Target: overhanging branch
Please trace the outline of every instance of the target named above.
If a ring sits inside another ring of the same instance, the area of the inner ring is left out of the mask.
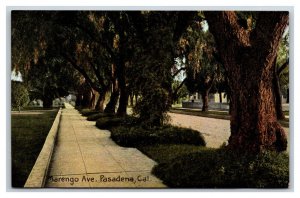
[[[175,72],[172,76],[172,78],[173,78],[178,75],[181,71],[186,70],[186,67],[181,67],[180,69]]]
[[[91,80],[89,76],[84,69],[83,69],[79,66],[78,66],[76,62],[65,53],[62,53],[63,58],[64,58],[79,72],[80,72],[87,81],[90,86],[95,90],[100,93],[101,93],[102,90]]]
[[[281,75],[280,74],[289,64],[289,59],[279,67],[277,71],[277,75]]]

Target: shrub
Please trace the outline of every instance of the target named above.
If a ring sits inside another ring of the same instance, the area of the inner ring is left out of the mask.
[[[90,121],[95,121],[101,118],[108,117],[113,117],[114,115],[113,114],[101,113],[94,113],[96,114],[92,114],[88,116],[87,115],[87,120]]]
[[[142,94],[134,108],[134,113],[140,117],[138,118],[144,122],[142,124],[148,127],[156,126],[160,126],[167,122],[169,118],[167,114],[167,112],[171,106],[169,102],[168,101],[169,98],[168,91],[160,86],[157,86],[157,82],[152,80],[146,84],[147,86],[151,85],[151,89],[143,89]]]
[[[26,87],[20,82],[16,81],[11,81],[11,103],[12,107],[16,107],[16,108],[20,107],[24,107],[25,106],[29,103],[30,99],[29,98],[29,94]]]
[[[89,109],[81,109],[80,112],[83,116],[87,116],[86,117],[94,114],[98,114],[99,112],[100,111]]]
[[[101,117],[102,116],[98,115],[102,118],[99,118],[96,122],[96,126],[101,129],[111,129],[120,126],[120,125],[125,126],[128,128],[139,124],[139,120],[137,118],[130,116],[126,116],[120,117],[114,116],[110,114],[106,114]]]
[[[139,126],[129,127],[120,126],[116,128],[112,128],[111,131],[112,132],[111,137],[116,143],[122,146],[126,146],[130,147],[142,145],[161,144],[185,144],[198,145],[205,146],[205,142],[203,136],[197,131],[191,129],[187,129],[178,127],[168,126],[158,127],[150,129],[145,129]]]
[[[288,155],[284,153],[278,154],[279,153],[268,152],[257,155],[235,153],[222,149],[217,150],[204,150],[200,152],[190,154],[179,157],[158,165],[153,169],[153,173],[164,181],[169,187],[192,188],[287,188],[289,183],[289,160]]]
[[[120,125],[121,125],[122,121],[123,123],[123,118],[119,117],[103,117],[99,119],[96,122],[96,126],[101,129],[111,129],[112,127],[116,127]]]
[[[148,145],[144,146],[142,145],[138,147],[139,150],[158,163],[164,163],[183,155],[188,155],[186,154],[195,153],[203,150],[212,149],[202,146],[193,145],[187,144],[156,144],[154,145]]]
[[[158,133],[161,138],[161,142],[164,143],[180,144],[184,144],[199,145],[204,146],[207,144],[206,143],[202,134],[199,132],[195,130],[188,128],[184,128],[168,125],[169,126],[165,126],[158,130]]]

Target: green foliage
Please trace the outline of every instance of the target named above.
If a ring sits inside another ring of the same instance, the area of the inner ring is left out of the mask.
[[[110,89],[112,82],[117,79],[120,91],[120,105],[124,111],[126,95],[133,92],[137,95],[141,96],[135,112],[140,118],[144,120],[146,125],[155,126],[163,124],[165,119],[165,113],[171,105],[172,101],[170,94],[172,90],[172,83],[171,68],[177,55],[177,42],[189,24],[197,14],[197,12],[158,11],[154,12],[132,11],[128,12],[124,11],[36,11],[29,12],[23,11],[15,11],[12,15],[12,43],[13,69],[20,70],[26,81],[31,79],[28,73],[36,67],[39,69],[32,72],[38,76],[38,83],[30,83],[39,95],[51,101],[54,92],[57,93],[55,88],[64,86],[78,88],[78,83],[84,78],[91,88],[103,95]],[[75,77],[74,70],[78,71],[82,76],[76,77],[70,84],[66,82],[60,86],[60,73],[64,77],[68,76]],[[67,67],[72,67],[65,72],[58,69]],[[44,63],[36,66],[35,62]]]
[[[42,55],[41,54],[34,64],[32,60],[31,67],[27,73],[29,77],[25,78],[27,83],[30,87],[30,94],[31,100],[35,99],[39,99],[43,100],[43,106],[46,107],[52,107],[52,101],[56,98],[63,97],[69,95],[69,90],[74,90],[74,86],[76,79],[74,71],[67,65],[65,61],[60,59],[54,58],[52,53],[50,49]],[[49,106],[45,103],[50,103],[50,106]]]
[[[166,112],[171,107],[172,101],[171,95],[172,91],[172,83],[173,79],[171,73],[171,69],[175,63],[175,59],[177,55],[177,44],[181,36],[186,29],[190,21],[197,12],[158,12],[142,12],[133,17],[139,16],[139,21],[134,23],[138,34],[138,38],[140,38],[137,43],[136,52],[133,58],[136,66],[137,74],[132,81],[133,82],[134,90],[137,90],[141,95],[135,108],[134,111],[143,122],[144,125],[150,128],[154,126],[160,126],[164,124],[166,120]]]
[[[96,126],[101,129],[111,129],[112,127],[116,127],[121,125],[124,120],[123,118],[119,117],[103,117],[99,119],[96,122]]]
[[[237,153],[222,149],[217,150],[204,150],[197,153],[187,154],[158,165],[154,168],[153,173],[163,180],[169,187],[186,188],[287,188],[289,184],[289,158],[287,154],[283,153],[277,154],[279,153],[267,152],[256,155],[244,153]]]
[[[109,117],[113,117],[114,115],[115,114],[100,113],[94,113],[92,114],[87,116],[87,120],[90,121],[95,121],[101,118]]]
[[[144,93],[144,95],[140,98],[138,102],[134,108],[134,113],[139,115],[140,120],[143,121],[142,124],[149,127],[158,126],[162,125],[168,121],[168,118],[166,113],[167,111],[170,107],[170,103],[168,103],[169,97],[168,93],[165,89],[158,87],[156,88],[148,89],[148,91]]]
[[[289,57],[289,33],[288,33],[280,40],[279,47],[277,53],[277,58],[276,62],[278,65],[276,66],[279,66],[283,64],[284,64],[284,63]]]
[[[173,92],[173,104],[174,102],[179,103],[181,103],[182,100],[186,99],[187,95],[188,97],[189,92],[185,84],[184,83],[185,82],[181,82],[177,80],[174,80],[172,84],[172,90],[176,90],[174,91]],[[181,83],[183,83],[183,84],[182,86]]]
[[[187,57],[186,65],[187,69],[186,74],[187,77],[185,83],[190,93],[201,92],[201,93],[211,89],[214,80],[221,77],[220,68],[219,70],[220,65],[217,61],[215,57],[216,52],[214,39],[211,33],[207,31],[201,31],[195,27],[191,27],[189,32],[187,34],[185,39],[189,41],[190,51]]]
[[[82,82],[82,74],[88,82],[94,88],[100,90],[99,87],[108,86],[109,81],[104,82],[102,77],[111,74],[110,67],[103,67],[100,69],[99,65],[110,65],[103,56],[107,55],[103,49],[97,44],[98,40],[92,41],[89,37],[98,38],[99,32],[95,28],[97,19],[89,20],[89,12],[83,12],[29,11],[16,11],[12,13],[12,61],[13,69],[20,70],[25,82],[30,85],[32,92],[32,98],[39,98],[49,104],[56,97],[65,96],[68,91],[76,90]]]
[[[130,116],[125,116],[121,117],[117,116],[114,116],[110,114],[106,114],[102,116],[102,117],[97,120],[96,125],[98,128],[103,129],[112,129],[121,126],[128,127],[134,126],[140,124],[139,120],[137,118]]]
[[[221,119],[230,119],[230,116],[228,112],[226,111],[217,111],[212,110],[207,112],[203,112],[199,110],[187,109],[174,108],[170,110],[170,112],[180,114],[190,115],[204,117],[214,118]]]
[[[167,161],[173,160],[178,157],[189,154],[202,151],[203,150],[210,149],[208,148],[203,146],[187,144],[156,144],[152,145],[141,145],[137,148],[141,151],[159,164],[169,162]]]
[[[116,143],[122,146],[129,147],[143,146],[147,145],[166,144],[189,144],[194,145],[205,146],[205,142],[203,136],[197,131],[190,129],[181,128],[177,127],[169,126],[158,127],[150,129],[146,129],[142,127],[138,126],[133,127],[129,127],[119,126],[121,127],[112,128],[111,131],[112,132],[111,137]]]
[[[141,146],[157,144],[186,144],[202,146],[206,145],[204,138],[201,133],[195,130],[186,128],[182,128],[169,125],[159,126],[161,127],[154,127],[150,129],[142,126],[140,121],[138,118],[130,116],[120,117],[113,117],[103,117],[97,120],[96,126],[101,129],[109,129],[111,132],[111,138],[117,143],[122,146],[126,146],[130,147],[135,146]]]
[[[43,47],[37,43],[41,40],[41,36],[36,28],[37,27],[43,28],[47,26],[40,25],[44,22],[42,16],[37,14],[35,11],[28,12],[20,11],[12,11],[12,15],[11,26],[12,29],[11,34],[11,45],[12,67],[11,69],[17,72],[21,72],[22,78],[26,80],[28,76],[28,70],[30,67],[30,63],[34,58],[34,51],[41,48]]]
[[[26,87],[20,82],[15,81],[11,81],[11,103],[12,107],[19,108],[17,107],[22,107],[26,106],[29,102],[30,101],[29,96],[29,94]]]
[[[86,109],[81,109],[79,110],[81,114],[82,115],[88,117],[86,116],[90,116],[96,114],[97,114],[100,112],[96,110]]]
[[[286,95],[288,94],[286,90],[289,88],[289,68],[288,64],[284,69],[280,68],[283,67],[285,63],[289,61],[289,36],[288,29],[286,35],[282,38],[279,44],[279,49],[278,47],[276,63],[277,73],[279,70],[282,72],[278,73],[281,90],[285,97],[287,97]]]

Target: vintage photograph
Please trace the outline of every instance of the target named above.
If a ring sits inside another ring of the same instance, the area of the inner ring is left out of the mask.
[[[156,189],[290,189],[290,152],[289,117],[289,61],[290,39],[290,11],[286,9],[270,10],[181,10],[14,10],[10,12],[11,20],[11,188],[47,188]]]

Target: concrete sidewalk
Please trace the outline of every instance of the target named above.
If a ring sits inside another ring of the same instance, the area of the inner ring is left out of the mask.
[[[81,116],[78,111],[70,105],[66,103],[66,107],[62,112],[60,127],[53,155],[51,160],[45,187],[74,188],[163,188],[165,187],[160,180],[151,174],[151,170],[156,163],[143,154],[135,148],[126,148],[116,145],[110,138],[110,132],[106,130],[101,130],[95,127],[95,122],[87,121],[85,117]]]

